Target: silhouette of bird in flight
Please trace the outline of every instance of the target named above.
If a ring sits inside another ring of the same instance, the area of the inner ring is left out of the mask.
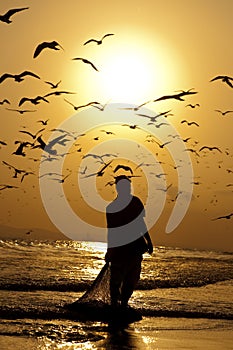
[[[43,50],[46,48],[52,49],[55,50],[60,50],[59,47],[63,50],[64,50],[62,46],[56,41],[51,41],[53,42],[43,42],[41,43],[37,46],[33,55],[33,58],[36,58],[41,52]]]
[[[57,154],[57,150],[56,150],[52,148],[55,144],[60,142],[66,135],[62,135],[60,136],[59,136],[54,139],[47,144],[45,143],[41,137],[42,136],[38,136],[36,140],[37,141],[39,142],[39,145],[33,145],[32,149],[39,148],[45,151],[50,154],[55,155]]]
[[[200,156],[197,151],[191,148],[188,148],[186,149],[183,150],[186,151],[196,154],[199,158]]]
[[[51,88],[51,89],[55,89],[58,88],[58,87],[61,82],[61,80],[56,83],[55,84],[51,82],[47,81],[44,82],[52,87]]]
[[[233,215],[233,213],[229,213],[231,214],[226,215],[211,219],[212,220],[226,219],[230,219]]]
[[[82,158],[84,159],[89,157],[93,157],[95,159],[99,160],[101,163],[106,164],[103,159],[105,157],[117,157],[117,155],[116,154],[112,154],[108,153],[100,155],[91,153],[89,153],[85,155]]]
[[[143,166],[154,166],[155,164],[150,163],[146,163],[142,162],[136,166],[135,169],[135,170],[142,167]]]
[[[28,101],[35,105],[39,104],[41,100],[42,101],[49,103],[49,101],[42,96],[38,96],[34,98],[29,98],[25,97],[21,98],[21,100],[19,102],[18,106],[20,106],[24,103]]]
[[[133,124],[135,125],[125,124],[120,125],[123,126],[127,126],[132,129],[135,130],[133,129],[139,128],[138,125]]]
[[[221,113],[222,115],[223,116],[224,116],[229,113],[232,113],[233,111],[231,110],[224,111],[218,110],[214,110],[217,112]]]
[[[199,124],[193,121],[191,122],[186,121],[188,120],[183,120],[180,122],[181,124],[186,123],[188,126],[195,125],[198,127],[199,127]]]
[[[0,100],[0,105],[1,105],[5,104],[3,103],[10,104],[9,100],[5,99],[4,98],[1,102]]]
[[[11,153],[13,154],[25,157],[26,155],[25,151],[24,153],[24,148],[28,146],[29,145],[33,146],[33,144],[29,142],[15,141],[15,144],[19,144],[19,145],[15,152]]]
[[[164,148],[166,145],[171,143],[173,141],[168,141],[162,144],[158,143],[160,142],[154,141],[160,148]]]
[[[171,184],[166,187],[164,188],[157,188],[157,190],[165,192],[169,191],[167,190],[173,185]]]
[[[77,57],[72,59],[73,60],[81,60],[83,63],[91,65],[94,70],[98,71],[98,70],[94,64],[90,61],[84,58]]]
[[[119,164],[118,164],[113,171],[115,173],[120,169],[122,169],[126,171],[130,171],[132,175],[133,173],[132,169],[128,166],[123,165]]]
[[[49,93],[43,96],[45,97],[43,98],[54,95],[56,96],[59,96],[63,94],[77,94],[75,92],[61,91],[55,91],[50,93]]]
[[[6,110],[18,112],[19,114],[23,114],[29,112],[36,112],[36,110],[24,110],[14,109],[6,108]]]
[[[171,110],[168,111],[162,112],[161,112],[158,114],[154,116],[145,115],[145,114],[136,113],[136,115],[141,116],[147,118],[149,118],[152,123],[157,121],[155,120],[161,116],[167,116],[168,114]]]
[[[96,103],[92,104],[92,107],[94,107],[100,110],[100,111],[104,111],[105,107],[107,106],[109,101],[105,103],[106,104]]]
[[[64,101],[71,105],[72,107],[73,105],[74,110],[78,110],[78,109],[86,107],[91,105],[98,104],[100,103],[93,101],[95,102],[90,102],[84,105],[76,106],[71,102],[66,99],[64,99]]]
[[[17,186],[9,185],[5,185],[1,184],[0,187],[0,191],[6,189],[19,188]]]
[[[188,107],[188,106],[192,108],[193,109],[197,107],[200,107],[200,104],[198,103],[194,104],[188,104],[184,107]]]
[[[34,134],[31,133],[31,132],[23,130],[20,130],[19,132],[27,134],[33,138],[34,139],[36,139],[38,134],[45,130],[45,128],[43,128],[39,130]]]
[[[187,95],[190,95],[198,93],[194,91],[190,91],[194,88],[192,88],[186,91],[183,90],[179,93],[170,95],[166,95],[159,98],[153,101],[154,102],[155,102],[168,99],[175,99],[180,101],[184,101],[183,97]]]
[[[15,78],[13,79],[17,82],[21,82],[23,81],[25,76],[29,76],[39,79],[41,78],[36,74],[30,71],[25,71],[19,74],[15,74],[5,73],[0,77],[0,83],[1,83],[5,80],[9,78]]]
[[[8,24],[9,24],[13,21],[10,20],[10,17],[18,12],[28,9],[30,8],[28,7],[23,7],[25,8],[20,8],[12,9],[8,10],[4,15],[0,15],[0,21],[4,22]]]
[[[45,126],[48,124],[49,119],[45,120],[39,120],[36,122],[40,123]]]
[[[18,178],[18,175],[26,171],[23,171],[25,170],[19,169],[8,163],[4,161],[1,162],[9,168],[9,169],[13,169],[14,171],[13,179],[14,178]]]
[[[150,100],[148,101],[147,101],[135,107],[131,107],[121,108],[119,109],[126,110],[130,110],[137,111],[142,107],[147,104],[151,102],[151,100]]]
[[[111,131],[105,130],[100,130],[100,132],[104,132],[108,135],[115,135],[115,133]]]
[[[233,81],[233,78],[225,75],[221,76],[223,75],[218,75],[220,76],[217,76],[210,80],[210,82],[218,80],[222,80],[222,82],[226,83],[228,85],[232,88],[233,88],[233,85],[231,81]]]
[[[71,172],[69,173],[61,178],[62,179],[56,178],[52,178],[52,180],[58,181],[60,183],[64,183],[67,178],[71,175]]]
[[[216,150],[220,152],[221,154],[222,152],[219,148],[215,146],[211,147],[207,146],[204,146],[200,148],[199,151],[199,152],[205,149],[207,149],[211,151]]]
[[[107,33],[109,34],[105,34],[100,40],[94,39],[93,38],[88,40],[89,41],[87,41],[82,45],[85,45],[91,42],[95,42],[97,45],[101,45],[104,38],[106,38],[106,37],[114,35],[115,34]]]
[[[7,144],[7,143],[1,140],[0,141],[0,145],[6,146]]]
[[[84,175],[84,178],[88,177],[95,176],[95,175],[99,177],[103,176],[106,168],[111,164],[112,160],[111,160],[103,166],[100,170],[94,173],[86,175],[85,177]]]

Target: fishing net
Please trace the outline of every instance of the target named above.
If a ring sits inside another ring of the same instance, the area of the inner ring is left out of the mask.
[[[110,305],[110,267],[109,263],[105,263],[105,264],[94,281],[90,287],[73,305],[75,304],[79,306],[81,305],[96,306],[105,306]]]

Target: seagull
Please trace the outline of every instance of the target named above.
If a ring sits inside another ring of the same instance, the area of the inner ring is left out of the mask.
[[[103,176],[106,168],[111,164],[112,160],[110,161],[103,166],[99,171],[91,174],[89,174],[83,177],[87,178],[85,177],[90,177],[96,175],[99,177]]]
[[[136,166],[135,170],[142,167],[143,166],[154,166],[155,164],[141,162],[141,163]]]
[[[219,148],[214,146],[212,147],[206,146],[204,146],[200,148],[199,151],[199,152],[205,149],[207,149],[211,151],[216,150],[220,152],[221,154],[222,152]]]
[[[199,127],[199,124],[193,121],[191,122],[186,121],[188,120],[183,120],[180,122],[181,124],[186,123],[188,126],[195,125],[198,127]]]
[[[17,178],[19,176],[17,175],[25,172],[25,171],[21,169],[19,169],[8,163],[4,161],[1,162],[9,168],[9,169],[13,169],[14,170],[14,174],[13,178]]]
[[[169,185],[165,188],[158,188],[156,189],[164,192],[168,192],[166,191],[173,185],[171,184]]]
[[[100,132],[104,132],[108,135],[114,135],[116,134],[112,132],[107,130],[100,130]]]
[[[42,124],[43,125],[47,125],[49,120],[49,119],[45,120],[38,120],[37,122]]]
[[[94,70],[98,71],[98,70],[93,63],[88,60],[84,58],[76,57],[78,58],[74,58],[71,60],[81,60],[83,63],[90,64]]]
[[[166,145],[171,143],[173,141],[168,141],[162,144],[161,144],[156,141],[154,141],[160,148],[164,148]]]
[[[23,114],[29,112],[36,112],[36,110],[24,110],[14,109],[6,108],[6,110],[18,112],[19,114]]]
[[[28,101],[35,105],[39,104],[41,100],[48,103],[50,102],[42,96],[38,96],[34,98],[29,98],[25,97],[21,98],[21,100],[19,102],[18,106],[20,106],[27,101]]]
[[[113,172],[115,173],[120,169],[122,169],[126,171],[130,171],[132,175],[133,173],[132,169],[128,166],[123,165],[119,164],[118,164],[114,170]]]
[[[107,34],[106,34],[99,40],[94,39],[90,39],[83,44],[84,45],[85,45],[91,42],[95,42],[97,45],[101,45],[104,38],[106,38],[106,37],[114,35],[115,34],[109,33]]]
[[[55,84],[51,82],[47,81],[44,82],[52,87],[51,88],[51,89],[55,89],[59,87],[58,86],[61,82],[61,80]]]
[[[220,75],[218,76],[217,76],[210,80],[210,82],[215,81],[220,79],[223,82],[227,84],[232,88],[233,88],[233,86],[231,82],[232,80],[233,82],[233,78],[225,75],[222,76]]]
[[[7,143],[1,140],[0,141],[0,145],[6,146],[7,144]]]
[[[29,142],[27,142],[15,141],[15,144],[19,144],[19,145],[15,152],[14,152],[11,154],[20,155],[24,157],[26,156],[26,153],[23,151],[25,146],[26,148],[29,145],[33,146],[33,144]]]
[[[92,154],[94,153],[89,153],[85,155],[82,158],[84,159],[88,157],[93,157],[94,159],[98,159],[99,162],[103,164],[106,164],[103,159],[105,157],[117,157],[117,155],[116,154],[108,153],[102,155]]]
[[[136,115],[144,117],[149,118],[151,122],[155,122],[157,118],[159,118],[161,116],[167,116],[168,114],[171,110],[163,112],[161,112],[157,115],[153,116],[146,115],[144,114],[136,113]]]
[[[153,101],[154,102],[155,102],[168,99],[175,99],[180,101],[184,101],[185,100],[181,97],[188,95],[194,94],[198,93],[194,91],[190,91],[194,88],[190,89],[186,91],[182,90],[180,93],[171,95],[166,95],[159,98]]]
[[[1,183],[0,187],[0,191],[8,188],[10,189],[15,188],[19,188],[17,186],[7,185],[2,185]]]
[[[230,219],[231,217],[232,215],[233,217],[233,213],[230,213],[230,214],[222,216],[215,218],[211,219],[214,220],[216,220],[225,218],[226,219]]]
[[[0,100],[0,105],[3,105],[5,103],[10,104],[9,100],[5,99],[4,98],[1,102]]]
[[[29,7],[25,7],[23,8],[11,9],[7,11],[4,15],[0,15],[0,21],[4,22],[8,24],[9,24],[13,21],[10,20],[10,17],[16,13],[24,10],[29,9]]]
[[[60,50],[59,47],[63,50],[64,50],[60,44],[56,41],[51,41],[53,42],[43,42],[41,43],[37,46],[33,55],[33,58],[35,58],[40,54],[43,49],[47,48],[55,50]]]
[[[229,113],[232,113],[233,111],[231,110],[224,111],[218,110],[214,110],[217,112],[221,113],[222,115],[223,116],[224,116]]]
[[[147,101],[135,107],[131,107],[121,108],[120,109],[126,110],[130,110],[137,111],[143,106],[151,102],[151,100]]]
[[[64,183],[64,181],[71,175],[71,171],[70,173],[60,179],[56,178],[52,178],[52,180],[58,181],[60,183]]]
[[[92,104],[92,107],[94,107],[100,110],[100,111],[104,111],[105,107],[107,106],[109,101],[105,103],[106,104],[96,103]]]
[[[132,129],[135,130],[133,129],[139,128],[138,125],[133,124],[135,125],[123,124],[120,126],[127,126]]]
[[[65,136],[66,135],[62,135],[57,137],[51,141],[46,145],[46,143],[42,140],[41,136],[37,137],[37,139],[36,139],[39,143],[39,145],[33,145],[32,149],[39,148],[45,151],[50,154],[55,155],[57,154],[57,150],[51,148],[55,145],[55,144],[62,140]]]
[[[200,107],[200,104],[198,103],[194,104],[195,105],[192,104],[188,104],[184,107],[188,107],[188,106],[192,108],[193,109],[197,107]]]
[[[18,132],[24,133],[29,135],[34,139],[36,139],[38,134],[45,130],[45,128],[43,128],[39,130],[35,133],[37,134],[32,134],[31,132],[23,130],[21,130]]]
[[[61,91],[56,91],[49,93],[43,96],[46,97],[53,95],[59,96],[63,94],[77,94],[75,92]]]
[[[199,157],[200,157],[200,156],[196,150],[189,148],[188,148],[183,151],[188,151],[194,153]]]
[[[30,76],[34,77],[38,79],[40,79],[40,77],[36,74],[30,71],[25,71],[19,74],[15,74],[15,75],[8,73],[4,73],[0,78],[0,83],[2,83],[5,79],[10,78],[15,78],[13,79],[17,82],[19,82],[23,81],[25,76]]]
[[[90,102],[84,105],[76,106],[72,103],[66,99],[64,99],[64,101],[71,105],[72,107],[73,105],[74,110],[78,110],[78,109],[86,107],[91,105],[98,104],[100,103],[96,102]]]

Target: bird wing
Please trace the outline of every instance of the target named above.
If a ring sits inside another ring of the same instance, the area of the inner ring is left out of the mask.
[[[210,82],[220,79],[226,78],[223,76],[219,76],[221,75],[217,76],[211,79]]]
[[[102,38],[102,40],[106,37],[114,35],[113,33],[109,33],[105,34]]]
[[[34,137],[34,135],[30,132],[24,130],[20,130],[19,132],[24,133],[30,135],[33,139]]]
[[[228,78],[226,81],[227,84],[232,88],[233,88],[233,86],[229,79],[233,80],[231,79],[233,78]]]
[[[93,63],[88,60],[84,59],[86,60],[83,60],[83,62],[91,65],[92,66],[94,70],[98,71],[98,70]]]
[[[40,77],[34,73],[29,71],[25,71],[23,72],[18,76],[22,77],[28,75],[32,76],[38,79],[40,79]]]
[[[47,146],[48,148],[52,148],[56,143],[63,139],[66,135],[62,135],[57,137],[56,138],[49,142]]]
[[[14,77],[14,75],[7,73],[3,74],[0,78],[0,83],[2,83],[5,79]]]
[[[36,58],[41,52],[44,48],[48,47],[48,43],[47,42],[43,42],[39,44],[36,48],[34,53],[33,58]]]
[[[10,9],[4,16],[9,18],[14,14],[20,11],[22,11],[26,9],[29,9],[29,7],[26,7],[24,8]]]
[[[90,39],[83,44],[84,45],[85,45],[91,42],[95,42],[98,43],[98,40],[94,39]]]
[[[19,102],[18,106],[21,106],[24,102],[29,101],[31,101],[31,99],[26,97],[25,97],[21,98],[21,100]]]
[[[174,95],[167,95],[163,96],[153,101],[154,102],[163,100],[167,99],[174,98]]]
[[[121,164],[117,165],[113,172],[115,173],[116,171],[122,168],[123,169],[126,171],[130,171],[132,175],[133,173],[132,169],[128,166],[120,165]]]

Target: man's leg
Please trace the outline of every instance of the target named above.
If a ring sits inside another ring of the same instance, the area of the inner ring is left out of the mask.
[[[117,264],[111,263],[111,267],[110,269],[111,273],[110,278],[110,288],[111,304],[114,308],[115,307],[119,306],[120,300],[121,289],[123,277],[122,270],[122,266],[119,264]]]
[[[121,292],[121,304],[123,307],[127,307],[128,303],[128,301],[133,293],[134,290],[140,278],[141,268],[142,256],[139,256],[131,259],[133,260],[130,262],[128,267],[126,267],[126,273],[125,273],[122,287]]]

